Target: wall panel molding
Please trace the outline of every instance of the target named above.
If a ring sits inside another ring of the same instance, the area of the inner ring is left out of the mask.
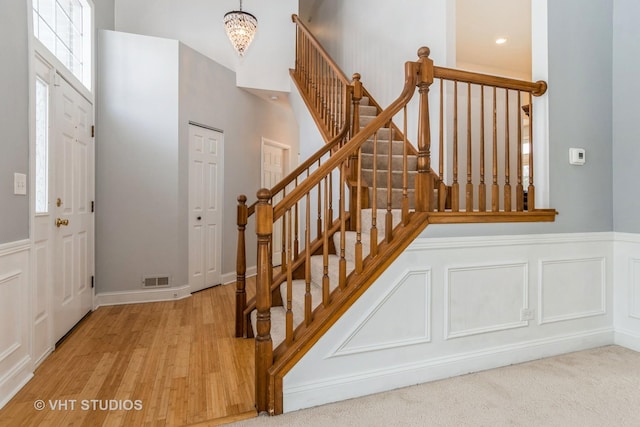
[[[628,262],[629,278],[629,298],[628,305],[629,317],[640,320],[640,259],[636,258],[629,258]]]
[[[603,256],[595,258],[553,259],[540,260],[539,265],[539,323],[544,324],[586,318],[606,314],[606,288],[607,284],[606,271],[606,260]]]
[[[362,315],[360,319],[339,344],[329,357],[334,357],[402,347],[427,343],[431,342],[431,315],[432,311],[431,296],[431,269],[413,270],[409,269],[405,271],[393,285],[373,304]],[[389,316],[393,316],[394,322],[388,322]]]
[[[527,320],[521,320],[521,309],[529,309],[528,298],[529,289],[528,282],[528,262],[523,262],[450,267],[446,268],[445,281],[445,299],[444,303],[445,315],[445,323],[444,339],[450,339],[529,326]]]
[[[6,404],[32,376],[33,366],[31,356],[32,323],[31,318],[31,294],[30,271],[31,242],[26,240],[0,245],[0,324],[4,325],[0,339],[0,408]]]

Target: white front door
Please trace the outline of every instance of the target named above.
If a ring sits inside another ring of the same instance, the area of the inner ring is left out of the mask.
[[[190,124],[189,134],[189,282],[192,293],[221,283],[221,261],[222,243],[221,226],[222,219],[223,143],[223,136],[221,132]]]
[[[91,130],[93,114],[93,106],[61,77],[57,76],[56,81],[57,85],[55,99],[55,121],[53,131],[53,168],[52,173],[55,178],[54,194],[52,223],[55,239],[55,249],[53,257],[54,281],[54,337],[57,342],[80,320],[92,309],[93,299],[92,278],[94,274],[94,221],[92,204],[94,199],[94,160],[95,148]]]
[[[287,147],[279,143],[265,139],[263,139],[262,150],[262,187],[270,189],[279,183],[285,177],[285,162]],[[272,239],[272,261],[274,266],[282,265],[282,220],[279,220],[274,223]],[[274,207],[282,198],[282,192],[273,197],[272,203]]]

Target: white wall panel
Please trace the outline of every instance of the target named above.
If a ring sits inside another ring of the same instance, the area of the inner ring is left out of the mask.
[[[371,308],[364,312],[361,319],[357,321],[349,335],[338,347],[332,356],[338,356],[369,351],[395,348],[422,343],[428,343],[431,339],[431,293],[430,270],[413,271],[407,270]],[[390,318],[394,318],[394,322],[388,322]]]
[[[614,343],[612,304],[613,273],[605,267],[613,265],[613,233],[607,233],[427,238],[418,238],[389,267],[283,379],[284,412],[462,374]],[[546,324],[536,321],[535,312],[539,315]],[[429,326],[425,329],[419,329],[426,321]]]
[[[603,258],[577,259],[545,260],[540,261],[540,296],[539,300],[540,312],[540,323],[548,323],[606,314],[606,266],[605,259]]]
[[[628,267],[630,273],[629,290],[629,316],[636,319],[640,319],[640,259],[634,258],[629,258]]]
[[[640,352],[640,234],[616,233],[614,249],[614,308],[616,336],[615,340],[616,344],[622,345]]]
[[[460,337],[483,333],[527,326],[529,321],[520,321],[521,309],[528,308],[528,282],[527,263],[515,263],[480,266],[454,267],[447,269],[447,276],[445,286],[445,299],[444,306],[446,310],[445,339]]]
[[[32,377],[30,352],[31,329],[30,276],[30,246],[28,240],[0,246],[0,408]]]

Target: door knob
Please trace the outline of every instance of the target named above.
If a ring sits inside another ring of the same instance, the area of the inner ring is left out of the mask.
[[[68,227],[69,221],[70,220],[66,219],[57,218],[55,223],[58,228],[63,225]]]
[[[199,221],[203,218],[200,216],[198,216],[197,219]]]

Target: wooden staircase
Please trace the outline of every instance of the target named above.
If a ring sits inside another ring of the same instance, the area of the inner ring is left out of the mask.
[[[533,181],[533,97],[544,94],[547,84],[514,80],[433,66],[427,47],[419,49],[418,60],[405,63],[405,85],[399,97],[385,109],[381,108],[364,88],[357,73],[351,81],[347,78],[294,14],[297,31],[296,68],[290,73],[327,144],[272,189],[258,189],[256,202],[247,206],[247,196],[239,195],[236,309],[236,337],[256,337],[256,408],[274,415],[283,412],[282,389],[284,376],[429,224],[443,223],[554,221],[556,210],[535,208],[535,187]],[[248,300],[245,287],[246,259],[245,231],[250,217],[255,217],[257,261],[256,296]],[[439,92],[437,145],[432,149],[428,91],[436,81]],[[407,105],[416,93],[419,97],[417,146],[407,139]],[[524,164],[522,150],[525,133],[520,106],[528,105],[528,164]],[[272,255],[276,240],[282,243],[282,258],[274,262]],[[399,114],[402,118],[402,130],[392,122]],[[453,106],[444,101],[449,94]],[[459,132],[463,122],[467,132]]]

